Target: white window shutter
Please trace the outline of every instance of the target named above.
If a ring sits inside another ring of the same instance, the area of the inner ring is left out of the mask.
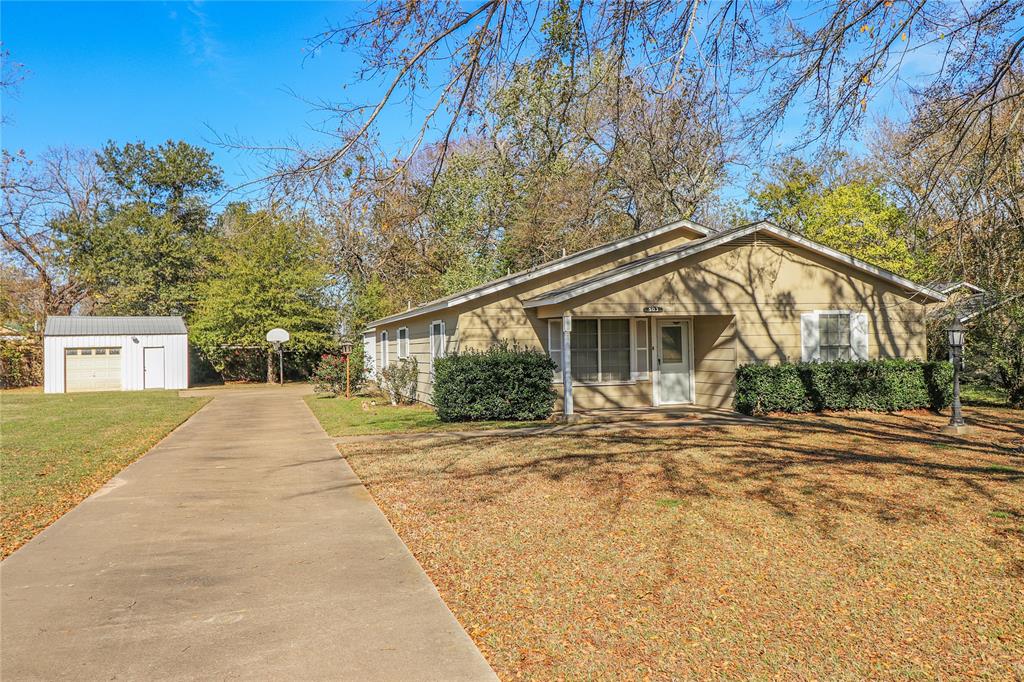
[[[851,313],[850,317],[851,353],[853,359],[863,361],[868,360],[868,346],[869,338],[868,321],[866,313]]]
[[[647,318],[641,318],[633,320],[633,345],[634,349],[632,363],[632,380],[645,380],[649,379],[649,327]]]
[[[561,382],[562,378],[562,354],[561,350],[562,336],[562,323],[560,319],[550,319],[548,322],[548,351],[551,358],[556,363],[556,368],[554,372],[554,381]]]
[[[801,314],[801,332],[802,360],[805,362],[812,362],[820,359],[819,333],[818,314],[812,312]]]

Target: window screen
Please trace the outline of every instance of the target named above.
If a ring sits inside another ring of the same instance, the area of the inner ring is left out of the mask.
[[[850,315],[846,313],[824,313],[819,315],[819,337],[820,361],[851,360]]]
[[[571,372],[573,380],[579,382],[599,382],[599,373],[598,320],[593,319],[583,320],[574,319],[570,335],[571,359]]]
[[[630,379],[630,342],[629,319],[607,319],[600,321],[600,352],[601,358],[600,371],[601,381],[626,381]]]

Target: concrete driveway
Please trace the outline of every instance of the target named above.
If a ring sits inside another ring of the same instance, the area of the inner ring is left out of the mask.
[[[251,390],[226,390],[139,461],[2,563],[2,680],[225,679],[473,680],[496,679],[492,671],[302,400],[297,388],[262,387]]]

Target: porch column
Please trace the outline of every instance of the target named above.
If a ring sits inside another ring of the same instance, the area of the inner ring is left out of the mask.
[[[573,401],[571,367],[571,348],[570,343],[572,318],[571,313],[563,313],[562,322],[562,340],[561,344],[562,350],[563,400],[563,413],[566,418],[573,416]]]

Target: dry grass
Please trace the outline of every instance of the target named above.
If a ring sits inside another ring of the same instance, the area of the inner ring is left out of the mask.
[[[757,426],[694,427],[553,437],[512,437],[500,434],[458,442],[444,440],[346,445],[341,449],[500,676],[506,679],[661,679],[740,678],[829,679],[970,677],[1011,679],[1024,677],[1024,413],[981,408],[968,411],[984,431],[961,441],[935,433],[946,418],[926,413],[779,418]]]

